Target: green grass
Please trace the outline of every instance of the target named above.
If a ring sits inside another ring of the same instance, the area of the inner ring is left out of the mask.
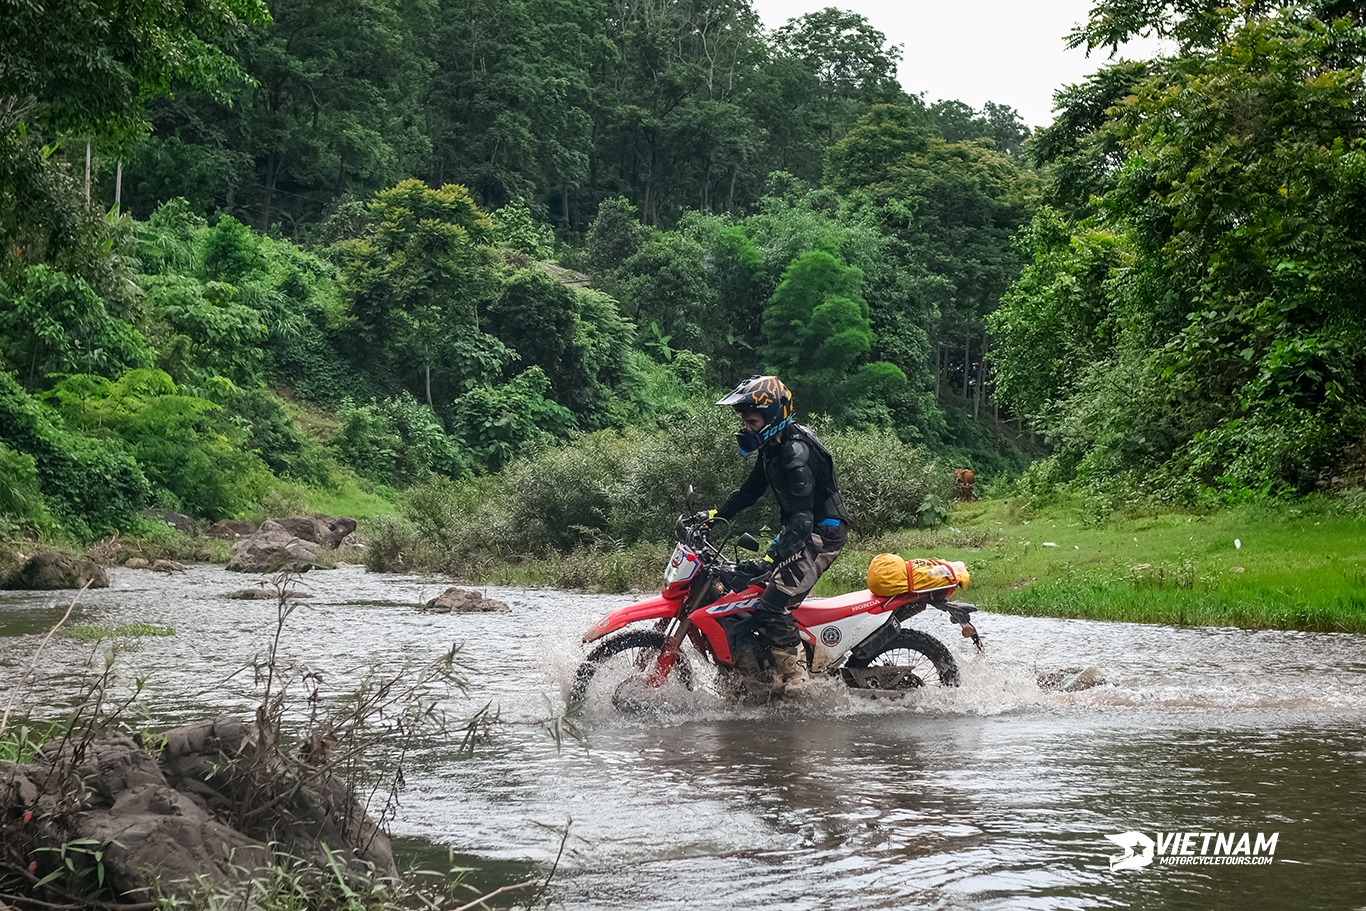
[[[139,623],[114,626],[102,625],[78,625],[64,631],[66,635],[85,641],[93,641],[116,638],[168,637],[176,634],[174,627]]]
[[[29,762],[36,756],[41,746],[53,738],[57,726],[36,727],[27,722],[15,722],[12,718],[10,723],[0,734],[0,761],[7,761],[22,764]]]
[[[973,578],[967,597],[983,608],[1004,613],[1188,625],[1366,632],[1366,515],[1332,500],[1312,498],[1293,504],[1239,507],[1208,514],[1173,513],[1090,522],[1079,510],[1060,505],[1030,514],[1001,499],[957,506],[943,529],[898,533],[846,553],[822,582],[822,589],[848,590],[866,569],[869,556],[881,550],[966,561]]]
[[[287,481],[278,482],[266,495],[251,517],[257,521],[284,516],[304,514],[319,514],[351,517],[362,520],[394,514],[396,495],[391,489],[368,484],[347,470],[338,468],[333,474],[333,482],[326,487],[305,485]]]

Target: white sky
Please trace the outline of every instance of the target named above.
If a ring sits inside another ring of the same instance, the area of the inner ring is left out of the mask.
[[[1031,129],[1052,122],[1052,93],[1062,86],[1080,81],[1107,63],[1104,50],[1088,59],[1082,50],[1066,50],[1064,40],[1073,27],[1086,19],[1092,0],[918,0],[751,0],[753,7],[770,30],[782,26],[788,19],[831,6],[859,13],[887,37],[888,43],[904,47],[899,72],[901,85],[911,94],[923,94],[928,103],[943,99],[957,99],[979,110],[986,101],[1011,105]],[[1152,55],[1157,44],[1143,41],[1128,46],[1124,56],[1136,58]]]

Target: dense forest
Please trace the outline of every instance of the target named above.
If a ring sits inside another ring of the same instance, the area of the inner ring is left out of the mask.
[[[1056,121],[1031,135],[1010,107],[927,100],[897,83],[900,51],[861,16],[830,7],[767,31],[746,0],[256,0],[0,3],[0,533],[86,540],[138,528],[137,512],[155,504],[206,518],[253,515],[327,491],[400,491],[415,522],[440,502],[504,528],[506,551],[645,536],[643,485],[678,490],[708,466],[676,455],[691,448],[720,462],[726,429],[708,410],[717,390],[755,372],[777,372],[846,452],[854,487],[908,500],[872,528],[913,520],[937,489],[930,466],[971,465],[990,478],[1019,475],[1033,491],[1073,486],[1112,508],[1152,500],[1190,503],[1295,494],[1360,478],[1366,461],[1366,327],[1359,295],[1366,196],[1366,39],[1357,5],[1101,0],[1071,39],[1096,51],[1097,73],[1056,93]],[[1170,37],[1172,55],[1135,63],[1105,55],[1136,33]],[[660,460],[656,476],[628,464],[645,452]]]

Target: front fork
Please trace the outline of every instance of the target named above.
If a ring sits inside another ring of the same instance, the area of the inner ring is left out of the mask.
[[[663,686],[677,661],[681,644],[692,628],[690,614],[703,605],[711,589],[710,573],[696,580],[674,617],[657,621],[656,630],[665,633],[666,638],[664,647],[645,677],[645,686],[655,688]],[[639,669],[644,672],[649,659],[642,654]]]

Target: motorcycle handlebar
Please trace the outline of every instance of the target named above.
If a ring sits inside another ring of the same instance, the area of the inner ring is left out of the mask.
[[[677,539],[705,557],[714,568],[717,577],[728,590],[741,591],[768,576],[767,572],[754,575],[737,571],[735,562],[710,539],[716,522],[727,522],[728,520],[708,517],[705,513],[679,515],[676,523]]]

